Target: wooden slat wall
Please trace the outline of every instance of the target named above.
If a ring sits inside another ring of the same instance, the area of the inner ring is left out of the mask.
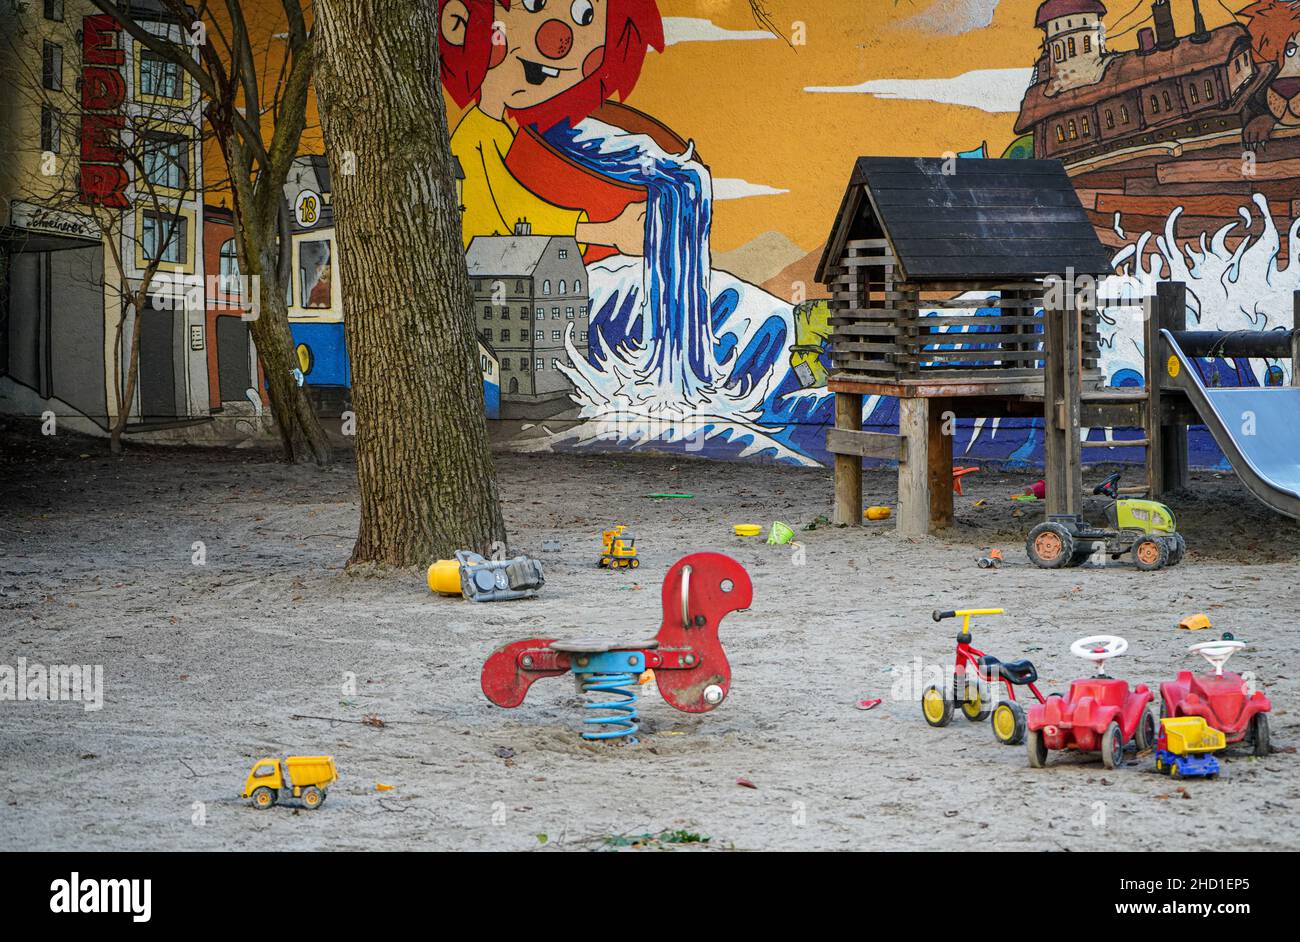
[[[965,300],[932,297],[923,282],[895,282],[895,268],[884,240],[850,243],[843,258],[834,266],[837,282],[832,307],[832,356],[836,378],[886,384],[906,380],[960,384],[974,378],[1020,380],[1043,374],[1042,316],[1035,314],[1044,306],[1042,285],[1020,282],[1005,287],[989,282],[981,289],[995,295],[989,299]],[[1099,316],[1094,308],[1082,314],[1082,370],[1087,377],[1096,376],[1100,365]],[[957,311],[961,308],[997,308],[998,314],[981,316]],[[942,345],[954,345],[960,349],[937,349]],[[960,331],[966,325],[979,331]],[[933,316],[923,314],[931,310],[940,312]]]
[[[893,287],[894,261],[886,240],[848,240],[843,256],[828,268],[828,286],[831,290],[832,362],[837,373],[872,382],[894,382],[898,377],[898,369],[894,359],[899,351],[899,328],[891,302],[886,300]]]

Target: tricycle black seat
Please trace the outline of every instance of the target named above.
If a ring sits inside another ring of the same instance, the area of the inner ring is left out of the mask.
[[[1004,677],[1013,685],[1023,685],[1034,683],[1038,677],[1035,666],[1028,660],[1018,660],[1010,662],[1003,662],[991,655],[985,655],[979,659],[980,666],[990,678],[996,680],[999,676]]]

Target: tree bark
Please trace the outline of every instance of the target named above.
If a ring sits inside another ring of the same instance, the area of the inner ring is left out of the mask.
[[[506,541],[489,447],[469,279],[465,261],[444,102],[438,86],[436,4],[373,0],[316,0],[316,83],[326,147],[332,169],[333,203],[341,266],[346,338],[351,359],[361,522],[352,560],[399,566],[424,565],[464,548],[487,554]]]
[[[258,317],[248,323],[264,374],[284,460],[291,462],[313,461],[324,468],[332,463],[332,447],[303,387],[299,387],[291,372],[298,364],[289,324],[284,279],[291,276],[285,269],[283,248],[287,243],[287,236],[266,235],[264,222],[255,222],[244,226],[245,237],[250,243],[248,251],[252,264],[248,274],[258,276]],[[257,216],[255,212],[242,218]]]

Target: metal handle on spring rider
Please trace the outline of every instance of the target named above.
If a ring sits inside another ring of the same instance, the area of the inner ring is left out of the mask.
[[[689,615],[689,584],[692,567],[688,565],[683,567],[681,579],[682,621],[684,628],[691,628],[691,623]]]

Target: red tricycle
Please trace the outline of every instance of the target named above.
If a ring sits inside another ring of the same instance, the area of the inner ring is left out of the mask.
[[[1246,681],[1238,674],[1224,671],[1224,665],[1235,652],[1245,647],[1245,643],[1226,635],[1222,640],[1203,642],[1190,646],[1189,650],[1202,655],[1213,668],[1213,673],[1195,674],[1189,671],[1180,671],[1176,680],[1160,684],[1162,717],[1203,717],[1209,725],[1223,733],[1228,744],[1245,742],[1254,756],[1267,756],[1271,747],[1267,713],[1271,710],[1271,702],[1261,691],[1251,691]]]
[[[1004,662],[973,647],[970,626],[971,616],[1003,614],[1002,608],[984,610],[936,611],[931,614],[936,622],[953,617],[963,617],[963,623],[957,641],[952,690],[946,693],[933,684],[922,693],[922,711],[928,724],[935,727],[944,727],[950,722],[959,689],[961,693],[963,715],[971,722],[980,722],[992,715],[992,729],[998,741],[1008,745],[1020,744],[1025,736],[1025,714],[1015,699],[1014,686],[1027,686],[1041,704],[1045,700],[1035,685],[1037,671],[1028,659]],[[999,681],[1005,686],[1007,700],[994,699],[995,686]]]
[[[1104,768],[1113,769],[1121,764],[1125,746],[1132,740],[1139,752],[1150,748],[1156,740],[1156,720],[1147,706],[1154,698],[1147,686],[1140,684],[1131,690],[1127,682],[1105,675],[1105,662],[1128,651],[1128,641],[1117,636],[1099,635],[1079,639],[1071,645],[1071,653],[1097,664],[1097,673],[1094,677],[1073,681],[1067,698],[1054,694],[1042,704],[1032,706],[1028,716],[1026,741],[1030,767],[1045,767],[1048,750],[1074,749],[1083,752],[1100,752]]]

